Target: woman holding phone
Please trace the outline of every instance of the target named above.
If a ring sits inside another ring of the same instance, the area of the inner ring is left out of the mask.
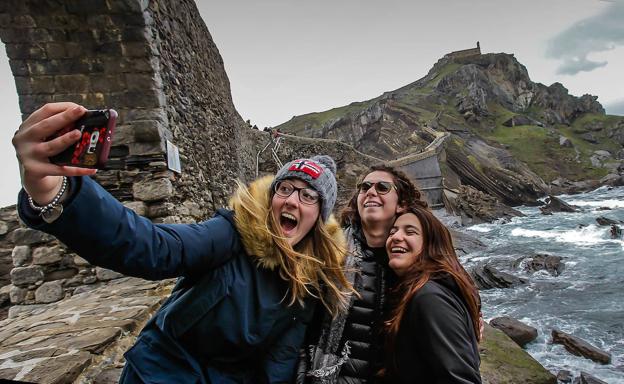
[[[455,253],[450,233],[431,211],[420,206],[410,206],[398,216],[391,229],[386,244],[390,267],[400,279],[391,296],[391,315],[386,324],[386,350],[385,383],[480,383],[478,339],[480,331],[479,294],[471,278],[461,265]]]
[[[19,193],[18,214],[28,226],[52,234],[91,263],[129,275],[150,279],[181,277],[171,295],[141,332],[134,346],[125,354],[126,364],[120,381],[124,383],[246,383],[251,382],[284,383],[292,379],[299,349],[317,301],[333,316],[345,308],[351,288],[342,271],[345,249],[344,235],[331,215],[336,198],[335,162],[327,156],[317,156],[288,163],[273,177],[262,178],[247,186],[240,184],[231,199],[229,209],[220,209],[213,218],[201,223],[172,225],[156,224],[126,208],[86,175],[94,174],[94,170],[54,165],[47,160],[81,139],[78,131],[72,130],[50,141],[44,141],[56,132],[71,125],[84,114],[85,108],[72,103],[53,103],[42,107],[27,118],[12,140],[21,166],[23,190]],[[59,215],[42,215],[41,211],[50,212],[52,206]]]

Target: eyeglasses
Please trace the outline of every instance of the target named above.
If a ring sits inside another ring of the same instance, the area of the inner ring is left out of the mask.
[[[300,188],[295,186],[289,182],[285,181],[281,181],[276,184],[274,189],[276,194],[281,197],[288,198],[293,192],[297,191],[298,193],[299,201],[304,204],[311,205],[317,204],[320,199],[320,195],[314,189],[310,188]]]
[[[376,192],[381,195],[389,193],[393,188],[396,189],[398,188],[391,182],[383,181],[373,182],[365,181],[357,184],[357,188],[359,191],[359,193],[366,193],[370,188],[375,187]]]

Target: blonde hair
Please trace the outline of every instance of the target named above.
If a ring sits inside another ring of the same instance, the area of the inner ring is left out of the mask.
[[[272,213],[271,206],[272,193],[269,187],[260,193],[267,194],[261,198],[254,197],[247,186],[237,180],[237,189],[230,203],[235,212],[235,218],[242,217],[250,218],[243,225],[250,226],[250,230],[266,235],[270,243],[269,247],[273,247],[272,253],[276,256],[277,265],[281,278],[289,283],[288,299],[288,305],[292,305],[296,302],[302,303],[307,296],[317,297],[332,315],[347,309],[349,295],[355,291],[344,275],[342,263],[347,252],[343,233],[334,220],[338,236],[332,236],[328,230],[328,225],[321,220],[320,213],[313,227],[294,248],[288,243],[288,239],[281,235],[279,224]]]

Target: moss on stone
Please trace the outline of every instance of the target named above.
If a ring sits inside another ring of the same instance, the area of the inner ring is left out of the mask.
[[[481,366],[481,371],[482,379],[484,384],[515,384],[519,383],[528,384],[557,384],[556,377],[541,365],[507,336],[503,332],[492,327],[486,324],[484,334],[484,340],[480,343]]]

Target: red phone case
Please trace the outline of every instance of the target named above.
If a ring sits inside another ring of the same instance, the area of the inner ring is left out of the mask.
[[[105,109],[103,110],[89,110],[77,121],[73,127],[69,127],[58,132],[54,137],[62,135],[72,129],[76,129],[80,130],[82,137],[75,145],[71,146],[62,152],[49,158],[53,164],[87,168],[103,168],[107,162],[117,117],[118,115],[116,111],[112,109]]]

